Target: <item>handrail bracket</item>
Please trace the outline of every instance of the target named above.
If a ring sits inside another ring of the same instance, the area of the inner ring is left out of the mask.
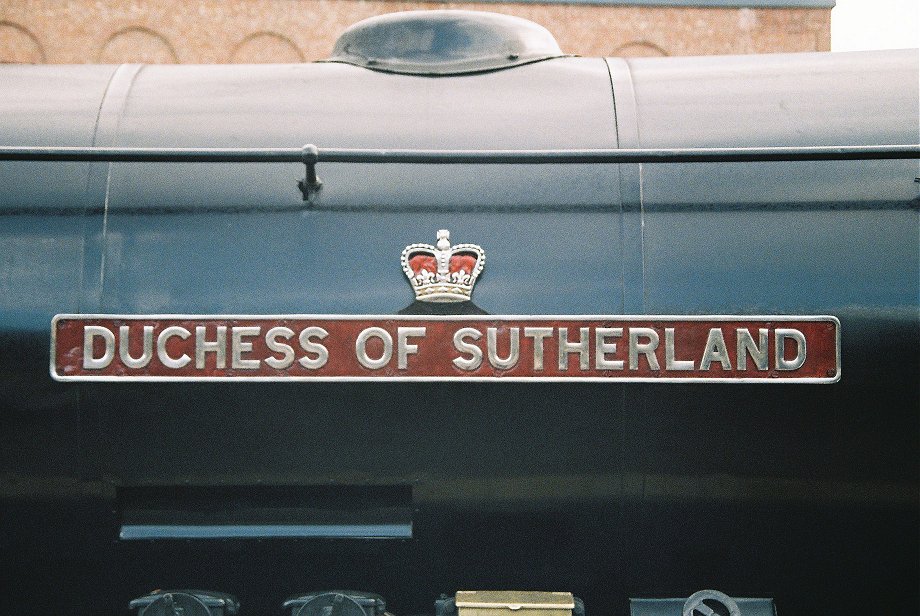
[[[316,170],[316,166],[319,156],[318,148],[312,144],[303,145],[302,152],[302,161],[305,166],[305,176],[303,180],[298,181],[298,186],[303,196],[303,200],[311,202],[313,198],[320,190],[322,186],[322,182],[317,175]]]

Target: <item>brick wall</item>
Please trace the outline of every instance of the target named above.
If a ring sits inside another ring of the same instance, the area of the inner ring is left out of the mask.
[[[337,36],[349,25],[372,15],[402,10],[456,8],[493,11],[521,16],[542,24],[554,34],[565,52],[589,56],[688,55],[830,50],[830,9],[777,9],[595,6],[571,4],[477,4],[344,0],[6,0],[0,4],[0,62],[71,63],[224,63],[308,61],[327,57]]]

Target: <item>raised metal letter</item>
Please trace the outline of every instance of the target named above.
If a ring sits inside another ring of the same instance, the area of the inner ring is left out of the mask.
[[[216,331],[216,341],[210,342],[205,339],[206,329],[204,326],[196,326],[195,366],[198,370],[205,368],[205,352],[214,352],[216,360],[216,368],[221,369],[225,368],[226,364],[226,345],[227,341],[226,332],[226,326],[217,326]]]
[[[655,371],[660,370],[660,366],[655,351],[658,347],[660,339],[656,331],[651,328],[631,328],[629,335],[629,368],[632,370],[638,370],[638,357],[640,353],[645,355],[649,364],[650,369]],[[647,337],[649,341],[644,343],[638,343],[639,336]]]
[[[561,327],[559,331],[558,365],[560,370],[564,371],[568,369],[568,355],[571,353],[579,353],[579,365],[581,370],[588,370],[590,366],[589,348],[590,338],[589,328],[585,327],[579,328],[580,334],[580,340],[576,342],[569,342],[567,338],[568,334],[567,328]]]
[[[253,347],[252,342],[243,342],[243,337],[251,337],[258,336],[261,331],[261,327],[245,326],[243,327],[231,327],[231,349],[232,353],[231,366],[235,369],[242,369],[255,370],[259,368],[259,359],[243,359],[241,355],[245,352],[251,352]]]
[[[191,359],[186,353],[177,358],[172,358],[168,353],[166,347],[168,340],[173,337],[178,337],[184,340],[189,338],[192,334],[186,329],[179,326],[172,326],[164,329],[159,335],[157,341],[157,352],[158,358],[163,365],[169,368],[177,369],[183,367],[189,363]]]
[[[487,349],[489,361],[494,368],[501,369],[510,369],[517,365],[519,359],[520,339],[520,333],[519,328],[508,328],[509,338],[509,352],[507,358],[502,358],[498,357],[497,348],[497,336],[498,328],[491,327],[487,329]]]
[[[361,331],[357,338],[355,346],[357,359],[364,367],[375,370],[386,366],[392,358],[392,349],[393,343],[392,338],[387,331],[379,327],[370,327]],[[371,337],[379,338],[383,344],[383,352],[380,358],[376,359],[371,359],[368,355],[366,349],[366,344]]]
[[[408,354],[418,354],[418,346],[414,344],[408,344],[408,337],[424,337],[426,334],[426,327],[398,327],[397,332],[397,346],[398,368],[403,370],[408,368]]]
[[[114,333],[105,327],[88,325],[84,327],[83,364],[84,369],[98,370],[106,368],[111,362],[114,357],[115,338]],[[105,346],[102,358],[95,358],[93,354],[94,340],[96,336],[104,338]]]
[[[293,363],[295,356],[293,348],[289,345],[282,342],[278,342],[277,338],[281,337],[289,341],[295,335],[294,331],[286,327],[281,326],[271,328],[266,332],[265,339],[266,345],[272,352],[281,353],[283,356],[282,360],[273,356],[265,358],[265,363],[270,367],[281,370],[286,369]]]
[[[471,371],[478,369],[482,365],[483,355],[481,349],[475,345],[466,342],[464,338],[470,338],[474,340],[478,340],[482,337],[482,333],[474,328],[466,327],[457,330],[453,337],[454,346],[459,352],[471,354],[470,358],[457,357],[451,361],[456,367],[462,370]]]
[[[755,343],[748,329],[740,327],[737,331],[737,364],[738,370],[747,370],[747,355],[749,353],[757,369],[763,371],[768,369],[768,329],[764,328],[759,328],[759,345]]]
[[[695,366],[693,360],[676,360],[675,355],[675,328],[665,328],[665,338],[666,348],[665,352],[666,358],[666,370],[693,370]]]
[[[534,346],[533,365],[535,371],[544,371],[544,339],[551,337],[554,329],[547,327],[524,327],[524,336],[532,338]]]
[[[142,355],[136,359],[130,356],[129,335],[130,327],[126,325],[119,326],[119,354],[121,362],[127,367],[136,369],[143,368],[149,363],[153,355],[153,326],[143,326]]]
[[[794,329],[775,329],[775,353],[776,369],[786,371],[795,370],[801,367],[805,363],[806,357],[806,340],[804,335],[801,331]],[[789,360],[785,359],[785,341],[787,338],[795,341],[798,347],[798,351],[795,359]]]
[[[321,327],[313,326],[303,329],[299,336],[299,342],[302,349],[308,353],[315,353],[317,357],[313,358],[308,356],[302,357],[297,361],[305,368],[314,370],[321,368],[326,365],[329,357],[328,349],[323,345],[311,340],[311,338],[325,339],[329,335],[327,330]]]
[[[605,369],[620,370],[624,369],[624,360],[609,360],[605,355],[616,353],[617,347],[616,343],[610,343],[605,340],[610,337],[621,337],[623,332],[623,328],[596,328],[595,333],[595,368],[601,370]]]

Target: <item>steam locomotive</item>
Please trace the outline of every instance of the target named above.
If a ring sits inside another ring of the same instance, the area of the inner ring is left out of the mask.
[[[317,614],[383,613],[414,614],[440,613],[476,608],[455,591],[520,589],[573,592],[568,609],[596,614],[757,613],[802,614],[917,613],[920,324],[918,51],[690,58],[584,58],[565,55],[545,29],[516,18],[457,10],[374,17],[347,30],[328,61],[298,65],[228,66],[4,66],[0,68],[0,463],[2,614],[122,614],[156,605],[165,614],[239,607],[223,595],[186,590],[146,595],[152,588],[209,589],[235,594],[245,614],[279,614],[313,604]],[[428,348],[447,325],[443,371],[398,376],[440,356]],[[812,378],[792,380],[801,363],[824,358]],[[720,589],[699,602],[684,602],[700,589]]]

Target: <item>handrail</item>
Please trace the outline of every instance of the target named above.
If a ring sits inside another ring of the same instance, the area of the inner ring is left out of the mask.
[[[165,162],[213,163],[296,163],[312,157],[316,162],[347,163],[431,164],[576,164],[742,162],[920,159],[920,144],[898,145],[800,146],[698,148],[516,150],[447,150],[319,148],[309,145],[299,148],[179,148],[157,147],[21,147],[0,146],[0,161]]]
[[[628,164],[671,163],[719,163],[920,159],[920,144],[892,145],[800,146],[699,148],[518,150],[447,150],[318,148],[310,143],[300,148],[178,148],[156,147],[22,147],[0,146],[0,161],[71,162],[111,162],[218,163],[303,163],[306,167],[306,177],[298,183],[306,201],[323,185],[316,173],[316,163],[425,164]]]

